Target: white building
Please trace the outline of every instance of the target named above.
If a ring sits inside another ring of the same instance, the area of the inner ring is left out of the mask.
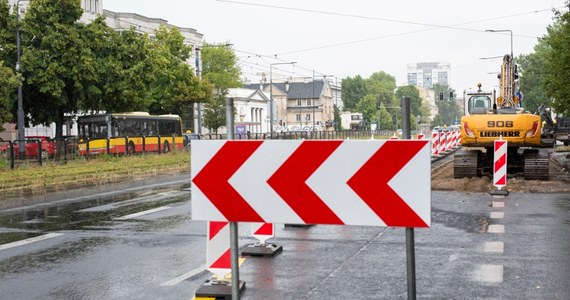
[[[436,84],[449,84],[450,64],[445,62],[424,62],[422,63],[413,63],[407,65],[407,81],[409,85],[420,87],[431,88]]]

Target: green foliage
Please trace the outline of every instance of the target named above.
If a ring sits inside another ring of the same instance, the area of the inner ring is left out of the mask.
[[[516,61],[519,67],[520,79],[520,89],[524,95],[523,105],[526,110],[532,112],[536,112],[539,105],[544,104],[549,107],[552,106],[544,88],[545,84],[545,77],[546,55],[548,51],[547,45],[544,42],[540,41],[534,48],[535,52],[525,55],[519,56]]]
[[[570,12],[561,13],[557,11],[556,22],[552,25],[547,27],[548,34],[543,38],[544,43],[548,46],[545,58],[545,71],[543,84],[546,91],[547,95],[553,99],[552,107],[558,112],[563,114],[570,115],[570,85],[568,80],[570,71]]]
[[[367,93],[366,88],[366,82],[359,74],[353,78],[349,77],[342,80],[341,89],[341,93],[342,99],[344,106],[344,111],[353,111],[358,103],[362,100]]]
[[[216,92],[216,96],[205,98],[209,101],[204,108],[204,125],[211,131],[217,133],[218,128],[226,125],[226,110],[225,97],[228,93],[228,89],[241,86],[243,84],[240,78],[241,72],[237,62],[237,57],[231,47],[224,45],[206,44],[202,50],[202,61],[203,77],[205,81],[212,84]]]
[[[435,84],[433,88],[436,96],[436,104],[438,108],[438,115],[441,119],[441,123],[436,123],[435,117],[432,123],[433,126],[451,125],[455,123],[455,121],[460,119],[462,115],[461,107],[459,107],[456,101],[452,100],[450,102],[449,98],[450,92],[457,93],[447,85],[443,84]],[[444,100],[439,100],[439,94],[443,92]],[[439,120],[436,121],[439,122]]]
[[[7,122],[13,121],[13,116],[10,112],[14,101],[13,102],[14,91],[16,91],[18,86],[21,82],[11,68],[5,67],[3,61],[0,60],[0,124]],[[0,126],[0,132],[4,130],[4,128]]]
[[[84,98],[90,80],[96,77],[91,64],[91,58],[85,50],[81,35],[84,25],[77,22],[83,12],[78,1],[72,0],[35,0],[30,2],[25,18],[22,22],[22,68],[25,79],[24,92],[25,109],[33,124],[48,124],[54,121],[57,125],[56,136],[61,136],[65,113],[75,113],[78,109],[80,99]]]
[[[365,80],[366,84],[366,90],[368,94],[380,94],[387,91],[391,93],[396,89],[396,82],[395,77],[383,71],[379,71],[381,72],[376,72],[372,74],[369,78]]]
[[[401,100],[404,97],[410,97],[410,112],[412,116],[422,116],[422,100],[419,94],[418,89],[414,86],[408,85],[406,86],[402,86],[397,89],[395,94],[396,98]]]
[[[334,112],[334,116],[335,130],[339,131],[339,130],[343,129],[341,127],[341,112],[339,108],[335,105],[333,106]]]
[[[186,63],[190,56],[191,48],[183,43],[184,39],[176,27],[169,29],[162,25],[156,32],[156,40],[151,44],[152,52],[150,55],[155,65],[154,73],[156,78],[151,84],[152,103],[149,109],[151,113],[160,114],[169,113],[182,114],[185,107],[196,102],[202,102],[212,97],[212,86],[206,82],[202,82],[195,74],[193,69]]]

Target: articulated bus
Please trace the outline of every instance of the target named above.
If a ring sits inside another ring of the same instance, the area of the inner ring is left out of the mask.
[[[175,149],[184,149],[184,144],[181,125],[181,118],[177,115],[151,115],[145,112],[128,112],[126,113],[113,113],[89,115],[79,117],[77,121],[79,138],[78,149],[79,155],[106,154],[129,154],[149,152],[154,152],[165,153]]]

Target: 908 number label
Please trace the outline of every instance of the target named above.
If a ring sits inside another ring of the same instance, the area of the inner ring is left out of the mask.
[[[497,127],[501,128],[506,127],[514,127],[513,121],[488,121],[487,124],[488,127],[493,128]]]

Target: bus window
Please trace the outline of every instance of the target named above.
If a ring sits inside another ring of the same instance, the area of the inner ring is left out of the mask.
[[[473,114],[474,113],[479,113],[490,110],[491,108],[491,101],[490,97],[486,96],[478,95],[479,96],[474,96],[469,99],[468,104],[469,109],[469,113]]]

